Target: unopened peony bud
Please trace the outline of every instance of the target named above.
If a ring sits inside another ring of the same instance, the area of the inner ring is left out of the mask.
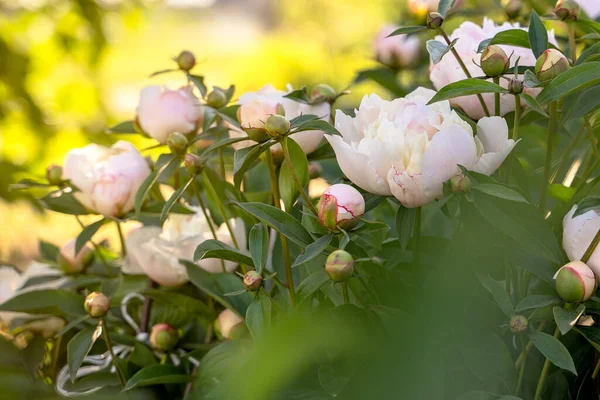
[[[436,29],[441,27],[443,25],[444,19],[442,15],[437,12],[433,12],[428,14],[427,15],[427,24],[428,28],[432,29]]]
[[[510,65],[510,60],[506,53],[499,46],[493,45],[489,45],[484,51],[481,57],[481,67],[485,74],[490,77],[498,77],[504,74],[508,69]]]
[[[523,1],[521,0],[509,0],[504,3],[504,10],[506,14],[509,19],[515,19],[519,17],[524,6]]]
[[[201,172],[202,169],[204,164],[198,155],[190,153],[189,153],[184,156],[184,164],[188,173],[192,175],[196,175]]]
[[[189,71],[190,70],[194,67],[196,62],[194,54],[191,52],[186,50],[181,52],[177,58],[177,62],[180,69],[185,71]]]
[[[46,173],[46,177],[50,185],[60,185],[63,181],[62,176],[63,170],[61,166],[57,165],[51,165],[47,168]]]
[[[214,325],[217,335],[225,339],[233,339],[241,337],[246,331],[246,329],[242,319],[234,312],[228,309],[226,309],[219,314],[216,320]]]
[[[109,308],[109,300],[104,294],[97,292],[93,292],[87,296],[84,303],[84,307],[86,311],[91,317],[95,318],[99,318],[104,316],[107,312]]]
[[[311,102],[314,103],[326,101],[327,102],[331,102],[335,100],[337,96],[337,94],[334,89],[330,86],[326,84],[319,84],[314,86],[311,92]]]
[[[167,140],[167,144],[172,153],[177,154],[183,154],[186,150],[188,145],[188,141],[186,137],[182,134],[178,132],[174,132],[169,135]]]
[[[459,174],[454,176],[450,179],[450,183],[452,192],[457,193],[461,193],[461,192],[465,193],[471,191],[471,183],[469,178],[463,174]]]
[[[509,324],[510,330],[514,333],[521,333],[527,330],[528,326],[528,320],[525,316],[521,315],[518,315],[514,316],[510,319]]]
[[[311,162],[308,167],[309,179],[315,179],[320,177],[321,176],[322,168],[320,163],[316,162]]]
[[[580,6],[578,2],[574,0],[558,0],[556,4],[555,11],[556,16],[561,20],[566,21],[576,21],[580,13]]]
[[[336,184],[329,187],[323,194],[317,207],[319,220],[323,226],[332,231],[337,231],[338,227],[345,230],[349,230],[355,227],[364,213],[365,209],[365,204],[363,196],[354,187],[344,184]]]
[[[168,351],[174,348],[179,340],[179,334],[178,329],[166,323],[159,323],[152,327],[149,339],[151,346],[155,349],[163,351]]]
[[[78,254],[75,254],[76,240],[73,239],[62,246],[57,257],[57,262],[66,275],[81,273],[86,267],[90,265],[94,258],[94,254],[91,248],[85,245],[81,248]]]
[[[216,88],[208,94],[207,99],[207,104],[212,107],[215,108],[219,108],[224,107],[227,103],[227,97],[225,93],[222,89],[218,88]]]
[[[244,276],[243,280],[243,284],[248,291],[255,292],[259,290],[262,284],[263,280],[260,273],[253,270],[249,270]]]
[[[265,125],[265,129],[267,133],[270,137],[276,138],[284,135],[289,132],[290,128],[290,123],[284,116],[278,115],[272,115],[267,118]]]
[[[556,283],[556,289],[559,295],[564,301],[572,303],[587,301],[592,295],[596,288],[596,279],[592,270],[584,263],[580,261],[573,261],[560,268],[554,276]]]
[[[354,270],[354,261],[352,257],[349,253],[344,250],[336,250],[329,255],[327,259],[325,269],[329,276],[332,281],[337,282],[344,282],[348,280],[353,274]]]
[[[519,94],[523,92],[524,86],[523,81],[517,78],[512,78],[509,82],[508,86],[508,90],[512,93],[515,94]]]
[[[536,61],[535,70],[537,76],[542,82],[551,80],[553,79],[570,68],[569,60],[559,51],[555,49],[549,49],[544,51]]]

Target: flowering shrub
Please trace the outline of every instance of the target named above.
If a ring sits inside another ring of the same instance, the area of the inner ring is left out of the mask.
[[[63,166],[48,166],[46,182],[26,179],[12,186],[29,192],[43,209],[73,216],[82,225],[79,235],[60,247],[42,241],[39,260],[21,274],[8,265],[0,268],[0,312],[3,360],[0,379],[23,368],[40,396],[109,398],[244,399],[408,398],[413,399],[552,399],[597,397],[600,298],[595,295],[600,274],[599,146],[600,30],[593,1],[560,0],[553,10],[535,2],[523,9],[513,0],[502,2],[506,14],[479,24],[467,20],[450,33],[451,20],[464,12],[464,1],[408,1],[416,25],[386,26],[374,40],[373,56],[382,66],[358,73],[356,82],[371,79],[393,95],[389,101],[376,94],[366,95],[355,110],[337,109],[337,99],[347,93],[324,84],[281,91],[269,85],[253,93],[236,94],[235,88],[206,87],[210,79],[197,74],[196,56],[187,50],[174,59],[174,69],[155,73],[180,74],[182,88],[173,90],[152,85],[142,90],[136,116],[109,129],[112,147],[93,144],[67,152]],[[159,157],[146,157],[124,135],[143,135],[154,140]],[[405,79],[407,71],[428,71],[433,90]],[[96,240],[102,226],[118,231],[120,247]]]

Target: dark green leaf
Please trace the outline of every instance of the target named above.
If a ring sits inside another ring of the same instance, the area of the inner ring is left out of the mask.
[[[302,187],[306,186],[309,180],[308,169],[308,163],[306,155],[300,146],[295,141],[285,138],[290,158],[292,162],[292,166],[290,166],[287,159],[282,163],[279,175],[279,187],[281,198],[282,199],[286,210],[291,210],[293,206],[300,194],[292,175],[295,171],[296,176],[301,183]]]
[[[317,130],[322,131],[328,134],[341,136],[341,133],[334,127],[326,121],[318,119],[313,119],[307,121],[300,125],[291,133],[289,137],[293,138],[294,134],[299,132],[313,130]]]
[[[57,338],[63,335],[70,330],[78,325],[91,318],[90,316],[86,314],[79,317],[67,324],[53,337]]]
[[[257,271],[261,273],[266,264],[269,248],[269,236],[267,226],[261,222],[259,222],[252,227],[249,236],[249,248],[254,265]]]
[[[35,188],[47,188],[53,186],[55,186],[47,183],[38,182],[34,180],[30,179],[21,179],[15,184],[11,184],[9,187],[10,190],[21,190]]]
[[[310,104],[310,98],[307,91],[306,87],[302,87],[301,89],[296,89],[285,95],[282,97],[288,98],[297,102],[298,102],[306,104]]]
[[[573,218],[578,217],[576,216],[582,215],[591,210],[596,210],[600,209],[600,197],[591,196],[583,199],[577,204],[577,208],[575,212],[572,217]]]
[[[234,154],[234,183],[237,188],[239,188],[243,179],[245,172],[252,167],[254,163],[263,152],[271,147],[274,143],[271,141],[267,141],[267,142],[244,148],[237,150]]]
[[[137,387],[141,387],[162,384],[177,384],[189,382],[193,379],[193,376],[184,374],[176,367],[174,365],[166,364],[153,364],[143,368],[130,378],[123,390],[123,391],[127,391]]]
[[[204,97],[205,97],[207,93],[207,88],[205,84],[204,83],[204,77],[187,73],[187,75],[190,80],[199,90],[203,98]]]
[[[438,13],[442,15],[444,17],[446,16],[448,12],[454,4],[455,0],[440,0],[438,6]]]
[[[108,129],[109,133],[121,134],[134,133],[140,133],[136,126],[136,125],[135,121],[131,120],[133,121],[127,121],[120,123],[113,127]]]
[[[99,323],[96,327],[89,327],[77,333],[69,342],[67,346],[67,360],[70,373],[71,382],[75,382],[76,374],[85,358],[98,338],[102,333],[102,327]]]
[[[510,201],[525,203],[527,204],[528,202],[522,195],[515,191],[505,186],[497,184],[485,184],[480,184],[473,187],[473,190],[476,190],[491,196]]]
[[[490,293],[494,299],[496,303],[508,318],[511,318],[514,314],[514,307],[510,298],[509,294],[504,289],[503,285],[486,275],[477,275],[481,283]]]
[[[324,285],[328,282],[331,282],[329,277],[325,270],[322,269],[309,276],[303,281],[300,284],[297,289],[298,302],[301,303],[306,300],[314,293],[318,290]]]
[[[519,47],[530,48],[529,37],[527,31],[520,29],[512,29],[504,31],[498,33],[490,40],[489,45],[510,45]]]
[[[73,193],[63,189],[51,193],[43,197],[39,201],[43,208],[64,214],[75,215],[85,215],[90,213],[75,197]]]
[[[426,44],[427,51],[430,55],[433,64],[438,64],[447,53],[451,51],[451,50],[455,45],[458,39],[454,39],[449,45],[436,40],[428,40]]]
[[[160,168],[154,171],[143,181],[138,190],[135,197],[135,214],[139,215],[143,204],[152,187],[157,181],[159,179],[163,172],[170,168],[174,165],[179,165],[181,160],[176,157],[170,157]]]
[[[539,114],[544,115],[542,116],[548,117],[548,115],[547,114],[539,104],[535,98],[528,94],[524,93],[523,92],[520,96],[531,109]]]
[[[190,178],[185,184],[179,187],[171,196],[167,201],[164,206],[161,212],[160,221],[162,225],[165,222],[169,215],[171,209],[181,197],[188,188],[194,181],[194,177]]]
[[[309,121],[315,120],[319,119],[319,116],[311,114],[303,114],[290,120],[290,127],[292,131],[296,128]]]
[[[75,254],[79,254],[80,251],[88,241],[90,241],[93,236],[106,221],[104,218],[91,224],[85,227],[80,233],[77,237],[75,247]]]
[[[245,320],[248,328],[253,338],[256,340],[260,338],[264,335],[265,330],[269,328],[271,324],[271,309],[272,311],[271,301],[267,295],[261,292],[256,300],[248,307]]]
[[[538,58],[548,47],[548,34],[546,29],[538,15],[535,10],[533,10],[530,17],[530,24],[528,32],[530,46],[535,57]]]
[[[147,289],[142,292],[143,295],[152,299],[158,303],[168,306],[175,309],[179,309],[188,313],[196,315],[201,314],[212,315],[215,313],[205,303],[200,300],[194,298],[174,291],[161,290],[155,289]]]
[[[600,53],[600,42],[598,42],[593,45],[582,52],[578,59],[577,57],[576,65],[582,64],[592,57],[597,57]]]
[[[578,189],[571,187],[567,187],[561,184],[550,184],[548,190],[549,194],[554,198],[558,200],[562,203],[568,203],[576,192]]]
[[[328,234],[318,239],[314,242],[309,245],[301,252],[293,263],[292,268],[296,267],[305,263],[309,261],[322,254],[329,245],[333,238],[333,234]]]
[[[524,74],[524,86],[528,88],[534,88],[540,86],[541,83],[535,73],[530,70],[527,70]],[[538,105],[539,107],[539,102]]]
[[[573,360],[566,347],[556,338],[546,333],[533,331],[528,334],[529,338],[536,348],[549,360],[558,367],[569,371],[576,375],[577,374]]]
[[[585,305],[581,304],[575,309],[567,310],[562,307],[558,306],[553,307],[553,313],[555,321],[561,333],[561,334],[565,335],[574,327],[578,320],[585,310]]]
[[[217,141],[212,144],[202,152],[200,156],[202,160],[207,161],[209,154],[218,149],[224,147],[228,146],[231,144],[246,140],[250,140],[246,137],[236,137],[234,138],[225,138]]]
[[[396,30],[386,37],[390,37],[400,35],[409,34],[413,34],[421,32],[428,30],[429,29],[425,26],[410,26],[406,27],[402,27]]]
[[[59,253],[59,248],[51,243],[40,240],[39,243],[39,252],[42,260],[45,260],[55,262]]]
[[[582,117],[595,110],[600,106],[600,85],[596,85],[574,94],[566,98],[564,102],[562,119],[565,121],[571,119],[576,119]],[[568,101],[572,99],[572,101]]]
[[[83,306],[84,300],[83,296],[72,292],[61,290],[46,289],[26,292],[18,295],[8,300],[4,303],[0,305],[0,311],[8,311],[21,312],[33,314],[50,314],[58,316],[70,315],[71,316],[78,316],[86,314]]]
[[[178,69],[164,69],[166,70],[161,70],[154,72],[149,76],[152,77],[163,74],[165,73],[178,71]]]
[[[508,91],[495,83],[481,80],[475,78],[471,78],[452,83],[444,87],[430,100],[428,104],[432,104],[439,101],[452,99],[458,97],[484,93],[499,93],[503,94],[508,93]]]
[[[210,239],[201,243],[196,249],[194,253],[194,261],[198,261],[204,259],[216,258],[231,261],[239,264],[243,264],[253,266],[253,260],[245,254],[233,247],[217,240]]]
[[[129,361],[138,366],[143,367],[157,363],[157,360],[155,356],[153,351],[149,347],[142,343],[136,341],[134,345],[134,349],[129,358]]]
[[[555,296],[549,295],[532,295],[523,299],[515,308],[515,312],[521,312],[527,310],[540,308],[555,304],[559,304],[561,301],[561,299]]]
[[[396,216],[396,228],[401,247],[403,250],[406,249],[409,240],[412,233],[415,221],[416,213],[416,208],[407,208],[401,205],[398,209]]]
[[[545,105],[565,97],[570,94],[600,84],[600,62],[589,62],[574,67],[564,72],[549,82],[542,92],[537,96],[537,100],[540,105]]]

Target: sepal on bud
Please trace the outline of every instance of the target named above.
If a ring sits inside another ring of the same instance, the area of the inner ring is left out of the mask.
[[[331,280],[335,282],[345,282],[353,275],[354,269],[354,261],[352,256],[344,250],[336,250],[329,255],[326,262],[325,269]]]
[[[516,334],[521,333],[527,330],[528,326],[528,320],[525,316],[521,315],[515,315],[510,319],[509,324],[510,331]]]
[[[169,135],[167,140],[167,144],[172,153],[177,154],[183,154],[186,150],[188,146],[188,141],[185,135],[178,132],[174,132]]]
[[[243,280],[243,285],[248,291],[255,292],[259,290],[262,284],[263,280],[261,274],[254,270],[250,270],[244,275]]]
[[[578,2],[574,0],[558,0],[555,7],[555,13],[557,17],[561,20],[566,21],[575,21],[578,19],[580,12],[580,6]]]
[[[104,294],[97,292],[91,292],[86,298],[84,302],[84,307],[86,311],[91,317],[95,318],[99,318],[105,316],[109,308],[109,300]]]
[[[265,129],[267,133],[270,137],[275,138],[282,136],[289,132],[290,128],[290,123],[284,116],[278,115],[270,115],[265,122]]]
[[[584,263],[580,261],[572,261],[560,268],[554,276],[557,291],[560,297],[565,301],[570,303],[574,303],[586,301],[592,296],[596,289],[596,279],[592,270]]]
[[[178,329],[168,324],[164,323],[160,323],[153,326],[150,334],[149,341],[152,347],[158,350],[165,351],[169,351],[174,348],[179,340],[179,333]]]
[[[184,71],[188,71],[192,69],[195,65],[196,62],[194,54],[190,51],[184,50],[178,56],[176,60],[178,65],[180,69]]]
[[[485,74],[490,77],[498,77],[504,74],[509,69],[510,63],[509,57],[507,55],[499,46],[493,45],[489,45],[484,51],[481,57],[481,67]]]
[[[443,25],[444,19],[442,15],[437,12],[432,12],[427,14],[427,27],[431,29],[435,29],[439,28]]]
[[[63,181],[62,176],[63,172],[63,168],[61,166],[57,165],[49,165],[46,171],[46,177],[50,185],[60,185]]]
[[[544,51],[536,61],[535,70],[537,77],[543,82],[548,81],[553,79],[570,68],[569,60],[559,51],[555,49],[549,49]]]

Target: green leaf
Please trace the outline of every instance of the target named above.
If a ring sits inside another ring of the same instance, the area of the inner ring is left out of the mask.
[[[551,362],[558,367],[571,372],[576,375],[577,375],[576,369],[573,360],[566,347],[556,338],[546,333],[533,331],[527,335],[536,348]]]
[[[154,171],[143,181],[138,190],[135,197],[135,215],[139,215],[143,204],[152,187],[158,180],[163,172],[171,168],[173,164],[179,164],[181,160],[177,157],[171,157],[160,168]]]
[[[444,87],[430,100],[428,104],[432,104],[439,101],[452,99],[458,97],[484,93],[499,93],[503,94],[508,93],[508,91],[495,83],[474,78],[470,78],[449,84]]]
[[[559,304],[561,301],[561,299],[555,296],[551,295],[532,295],[523,299],[515,308],[515,312],[521,312],[527,310],[540,308],[555,304]]]
[[[22,312],[32,314],[50,314],[58,316],[78,316],[86,314],[83,306],[84,302],[83,296],[75,293],[62,290],[49,289],[41,290],[31,291],[20,294],[8,300],[0,305],[0,311],[7,311]]]
[[[181,197],[188,188],[194,181],[195,177],[191,177],[186,183],[178,188],[171,196],[167,201],[164,206],[161,212],[160,221],[161,225],[166,221],[172,208]]]
[[[63,327],[53,338],[57,338],[63,335],[70,330],[80,324],[87,320],[93,318],[86,314],[75,319]]]
[[[154,289],[147,289],[140,293],[152,299],[158,303],[168,306],[172,308],[181,310],[187,313],[196,315],[201,314],[212,316],[215,312],[209,308],[207,304],[197,299],[184,294],[179,293],[175,291]]]
[[[283,97],[287,98],[300,103],[306,104],[310,104],[310,98],[307,91],[306,87],[302,87],[301,89],[296,89],[285,95]]]
[[[575,212],[572,217],[573,218],[578,217],[576,216],[582,215],[589,211],[596,210],[600,209],[600,197],[591,196],[583,199],[577,204],[577,208]]]
[[[572,187],[567,187],[561,184],[550,184],[548,190],[549,194],[554,198],[558,200],[564,204],[568,203],[578,190]]]
[[[524,74],[524,86],[528,88],[532,88],[539,87],[542,83],[538,78],[535,73],[530,70],[526,70]],[[537,103],[538,105],[539,107],[539,103]]]
[[[322,131],[328,134],[341,136],[341,133],[334,127],[326,121],[318,119],[312,119],[304,123],[296,128],[288,137],[291,137],[293,140],[293,134],[304,131],[317,130]]]
[[[529,36],[527,31],[520,29],[512,29],[504,31],[498,33],[489,41],[488,45],[510,45],[519,47],[530,48]]]
[[[455,0],[440,0],[438,6],[438,13],[442,15],[445,18],[448,12],[454,4]]]
[[[528,32],[530,46],[534,55],[537,59],[548,47],[548,34],[546,29],[538,15],[535,10],[533,10],[530,17],[530,24]]]
[[[496,303],[508,318],[511,318],[514,314],[514,307],[511,300],[509,294],[505,290],[503,286],[498,282],[486,275],[482,275],[478,274],[478,278],[483,286],[488,290],[494,299]]]
[[[302,114],[290,120],[290,127],[292,131],[296,128],[309,121],[315,120],[319,119],[319,116],[311,114]]]
[[[257,299],[248,307],[245,320],[248,328],[253,338],[256,340],[260,338],[264,335],[265,330],[269,328],[271,324],[271,314],[272,308],[271,301],[268,296],[261,292],[260,292]]]
[[[582,117],[595,110],[600,106],[600,85],[596,85],[574,94],[566,98],[564,102],[562,120],[566,121],[570,119],[576,119]],[[572,101],[568,101],[572,99]]]
[[[589,62],[574,67],[564,72],[549,82],[542,92],[537,96],[537,100],[540,105],[545,105],[563,98],[573,93],[586,89],[586,88],[600,84],[600,62]]]
[[[253,260],[245,254],[233,247],[217,240],[210,239],[201,243],[196,249],[194,253],[194,261],[196,262],[200,260],[214,258],[231,261],[239,264],[243,264],[251,266],[254,266]]]
[[[406,249],[408,243],[414,227],[416,215],[416,208],[407,208],[401,205],[398,209],[396,216],[396,228],[401,247],[403,250]]]
[[[205,97],[207,93],[207,88],[205,84],[204,83],[204,77],[187,73],[187,75],[190,80],[199,90],[203,98],[204,97]]]
[[[327,273],[324,269],[321,269],[304,279],[297,288],[297,292],[298,302],[301,303],[306,300],[314,293],[318,290],[324,285],[328,282],[331,282],[329,277]]]
[[[426,44],[427,50],[431,57],[433,64],[438,64],[442,59],[455,45],[458,39],[454,39],[449,45],[436,40],[428,40]]]
[[[75,247],[75,254],[79,254],[80,251],[88,241],[92,240],[91,239],[101,226],[107,222],[104,218],[91,224],[85,227],[80,233],[77,237]]]
[[[597,327],[575,326],[573,330],[581,334],[596,350],[600,351],[600,331]]]
[[[396,30],[386,37],[390,37],[400,35],[409,34],[413,34],[421,32],[428,30],[429,29],[425,26],[410,26],[406,27],[402,27]]]
[[[294,242],[302,247],[306,247],[314,241],[310,235],[298,220],[291,215],[275,207],[266,204],[254,202],[233,202],[238,206],[255,217],[276,230]]]
[[[46,260],[48,261],[55,262],[59,253],[59,248],[55,245],[51,243],[40,240],[39,243],[39,253],[42,260]]]
[[[130,362],[138,366],[143,367],[157,363],[157,360],[152,349],[140,342],[136,341],[134,345],[134,349],[129,358]]]
[[[580,304],[576,309],[572,310],[567,310],[560,306],[553,307],[553,313],[555,321],[560,331],[563,335],[567,334],[575,325],[585,310],[585,304]]]
[[[329,245],[333,238],[333,234],[328,234],[318,239],[314,242],[309,245],[301,252],[293,263],[292,268],[294,268],[307,262],[322,254]]]
[[[163,384],[177,384],[189,382],[193,380],[193,376],[182,373],[178,368],[173,365],[167,364],[153,364],[143,368],[131,377],[123,389],[123,391],[128,391],[137,387],[142,387]]]
[[[260,222],[252,227],[249,234],[249,248],[253,262],[257,272],[261,273],[265,266],[268,257],[269,243],[269,236],[267,227],[264,223]]]
[[[597,57],[600,55],[600,42],[598,42],[593,45],[582,52],[578,59],[577,57],[576,65],[578,65],[582,64],[587,61],[587,60],[592,58]]]
[[[48,188],[54,186],[47,183],[44,183],[36,181],[32,179],[21,179],[17,183],[9,185],[9,190],[24,190],[34,188]]]
[[[140,133],[136,126],[136,125],[135,121],[131,120],[132,121],[126,121],[118,124],[108,129],[109,133],[119,134],[136,133]]]
[[[254,163],[263,152],[271,147],[274,143],[271,141],[267,141],[267,142],[244,148],[235,151],[234,156],[234,166],[233,170],[234,174],[234,183],[237,188],[239,188],[243,179],[245,172],[252,167]]]
[[[354,369],[350,366],[343,363],[326,362],[319,365],[318,374],[319,382],[322,388],[326,390],[331,396],[336,397],[341,393],[344,388],[353,377]]]
[[[539,114],[544,115],[542,116],[548,117],[548,115],[539,104],[535,98],[530,95],[526,93],[522,93],[520,96],[531,109]]]
[[[488,195],[502,199],[517,202],[524,203],[528,204],[528,202],[522,195],[515,191],[505,186],[497,184],[489,184],[486,183],[473,186],[473,190],[479,191]]]
[[[163,69],[165,70],[160,70],[152,73],[149,77],[152,77],[166,73],[178,71],[178,69]]]
[[[85,358],[98,338],[102,333],[102,327],[100,323],[95,327],[89,327],[77,333],[69,342],[67,346],[67,361],[70,373],[71,382],[75,382],[76,374]]]
[[[234,138],[225,138],[217,141],[212,144],[203,151],[200,156],[203,161],[207,161],[209,154],[219,149],[230,145],[239,142],[250,139],[247,137],[236,137]]]
[[[39,202],[43,208],[63,214],[76,215],[85,215],[91,213],[75,198],[74,194],[66,189],[62,189],[53,192],[40,199]]]
[[[292,166],[290,166],[287,159],[282,163],[279,175],[279,190],[286,210],[291,210],[298,197],[300,194],[292,176],[292,168],[304,188],[307,184],[309,179],[308,170],[308,163],[306,155],[300,146],[295,141],[285,138],[289,153],[292,162]]]

